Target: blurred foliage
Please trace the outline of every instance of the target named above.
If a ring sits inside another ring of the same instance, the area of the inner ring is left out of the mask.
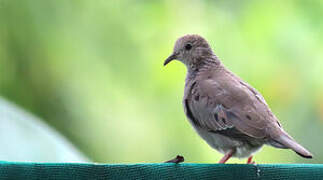
[[[75,0],[58,0],[54,1],[32,0],[0,0],[0,94],[42,118],[68,138],[83,152],[95,161],[112,163],[119,162],[161,162],[169,159],[178,154],[182,154],[188,162],[215,163],[222,155],[210,148],[193,130],[185,118],[181,103],[186,69],[181,63],[173,62],[166,68],[162,67],[163,60],[171,53],[175,40],[180,36],[190,33],[197,33],[207,38],[218,56],[226,66],[260,91],[287,131],[316,156],[313,160],[304,160],[291,151],[275,149],[267,146],[256,156],[256,163],[318,163],[323,161],[323,145],[321,140],[323,128],[323,82],[322,78],[323,56],[323,1],[317,0],[255,1],[212,0],[202,1],[193,0],[163,1],[99,0],[95,1]],[[237,159],[229,162],[243,162]]]

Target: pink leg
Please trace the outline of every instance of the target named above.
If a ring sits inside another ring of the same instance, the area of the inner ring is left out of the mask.
[[[253,162],[252,160],[253,156],[250,156],[247,161],[247,164],[255,164],[254,160]]]
[[[234,151],[232,150],[230,151],[224,155],[222,159],[217,163],[222,164],[223,164],[227,162],[232,156]]]

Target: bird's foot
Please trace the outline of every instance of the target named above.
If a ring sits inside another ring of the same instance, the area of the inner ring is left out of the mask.
[[[174,163],[178,164],[179,163],[184,162],[184,157],[180,155],[178,155],[173,159],[169,160],[163,163]]]
[[[255,161],[252,160],[253,156],[250,156],[247,161],[247,164],[255,164]]]

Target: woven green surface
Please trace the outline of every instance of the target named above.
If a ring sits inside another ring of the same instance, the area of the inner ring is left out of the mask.
[[[3,179],[221,179],[219,180],[228,179],[240,180],[243,179],[297,179],[323,179],[323,165],[304,164],[264,165],[229,164],[172,164],[168,163],[162,164],[90,164],[61,163],[59,164],[53,163],[26,163],[0,162],[0,178]]]

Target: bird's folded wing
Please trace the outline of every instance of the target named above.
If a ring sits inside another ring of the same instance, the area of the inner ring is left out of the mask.
[[[249,136],[256,138],[262,138],[266,137],[266,127],[270,124],[272,124],[273,118],[271,118],[272,114],[262,96],[254,89],[239,79],[232,79],[225,81],[220,81],[221,83],[212,79],[208,79],[199,81],[193,84],[191,88],[190,94],[185,101],[186,110],[189,117],[197,126],[204,128],[210,131],[218,131],[230,128],[234,128]]]

